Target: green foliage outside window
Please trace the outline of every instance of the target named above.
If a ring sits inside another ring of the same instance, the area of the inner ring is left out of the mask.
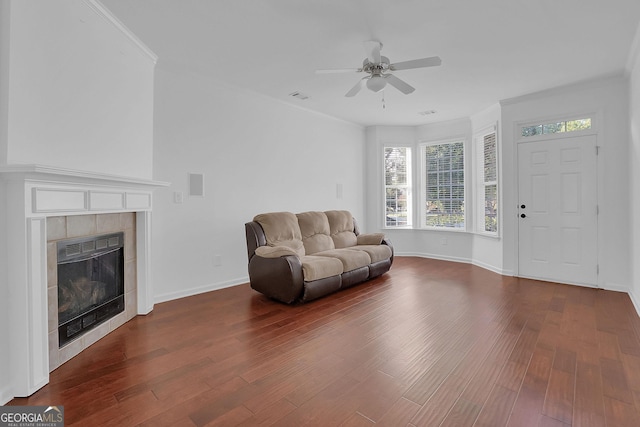
[[[528,126],[522,128],[522,136],[527,137],[548,134],[562,133],[590,129],[592,124],[591,122],[591,118],[585,118],[583,119],[578,119],[574,120],[562,121],[551,123]]]

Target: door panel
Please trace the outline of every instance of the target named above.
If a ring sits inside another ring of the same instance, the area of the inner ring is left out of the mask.
[[[518,144],[519,204],[519,265],[519,276],[567,283],[597,285],[597,170],[596,137],[591,135],[522,143]]]

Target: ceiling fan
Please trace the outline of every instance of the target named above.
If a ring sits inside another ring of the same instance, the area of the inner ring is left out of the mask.
[[[364,60],[362,67],[355,69],[326,69],[316,70],[316,73],[364,72],[370,74],[363,78],[350,90],[344,95],[347,97],[353,97],[365,86],[370,90],[377,93],[386,87],[387,83],[394,87],[405,94],[411,93],[416,89],[389,72],[410,69],[437,66],[441,65],[441,59],[437,56],[400,62],[391,64],[387,57],[381,56],[380,52],[383,45],[378,41],[372,40],[364,42],[364,46],[367,56]]]

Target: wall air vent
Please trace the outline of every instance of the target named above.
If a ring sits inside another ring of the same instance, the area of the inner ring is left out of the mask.
[[[423,111],[416,113],[423,116],[426,116],[434,114],[438,111],[435,110],[427,110]]]
[[[304,100],[309,99],[309,96],[298,91],[296,91],[291,93],[288,95],[298,99]]]

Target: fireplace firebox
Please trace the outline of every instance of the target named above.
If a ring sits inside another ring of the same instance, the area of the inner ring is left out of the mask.
[[[58,326],[59,348],[91,329],[124,311],[124,233],[113,233],[104,235],[79,238],[59,241],[57,245],[58,299]]]

